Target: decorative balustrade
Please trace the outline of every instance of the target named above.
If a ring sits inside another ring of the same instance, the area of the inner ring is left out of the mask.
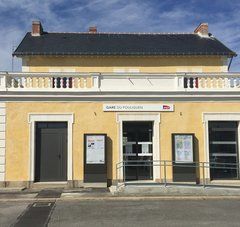
[[[44,74],[32,73],[34,74],[24,73],[10,73],[12,74],[7,73],[1,75],[1,81],[5,82],[0,84],[3,91],[5,86],[5,88],[10,91],[12,90],[23,91],[40,91],[69,90],[73,90],[77,91],[82,90],[95,90],[99,88],[99,83],[98,76],[92,75],[79,75],[63,74],[65,75],[59,74],[54,74],[48,73]]]
[[[0,73],[0,91],[41,91],[45,92],[58,91],[105,91],[150,91],[169,92],[208,91],[240,91],[240,73],[217,73],[215,74],[211,73],[207,74],[201,73],[158,74],[111,74],[95,74],[65,73]]]
[[[226,74],[222,76],[215,75],[217,76],[212,75],[208,75],[188,76],[184,77],[184,88],[192,90],[232,90],[236,89],[239,90],[240,88],[240,75],[236,74],[236,75],[233,74],[227,75]]]

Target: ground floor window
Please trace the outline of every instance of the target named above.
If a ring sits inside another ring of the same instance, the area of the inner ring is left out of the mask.
[[[209,159],[211,168],[210,169],[210,176],[211,180],[218,179],[239,179],[239,170],[238,166],[239,161],[238,148],[238,121],[209,121]]]
[[[126,180],[153,180],[153,168],[151,165],[153,158],[153,122],[137,121],[127,121],[123,123],[123,159],[126,165],[124,172]]]

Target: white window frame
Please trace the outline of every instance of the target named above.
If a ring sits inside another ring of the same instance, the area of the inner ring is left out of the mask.
[[[238,144],[238,154],[240,158],[240,156],[240,112],[204,112],[202,116],[202,120],[204,125],[204,135],[205,161],[208,162],[209,162],[209,132],[208,134],[209,128],[209,121],[237,121],[238,123],[238,136],[237,140]],[[210,178],[210,173],[209,169],[210,168],[206,169],[206,176],[209,180]],[[239,160],[239,165],[240,163],[240,159]]]
[[[122,139],[123,129],[123,122],[128,121],[152,121],[153,123],[153,160],[160,160],[160,113],[146,112],[143,113],[135,112],[128,113],[130,112],[126,113],[116,113],[116,120],[118,124],[118,131],[119,151],[119,158],[118,162],[122,162],[123,160],[123,143]],[[153,180],[160,180],[160,166],[153,166]],[[123,177],[123,171],[121,171],[119,175],[121,180]]]
[[[68,123],[67,134],[68,141],[67,142],[67,180],[70,181],[73,179],[73,155],[72,148],[73,132],[74,114],[72,113],[29,113],[28,115],[28,119],[30,134],[30,147],[29,176],[29,180],[32,182],[36,181],[35,180],[35,128],[36,122],[66,122]]]

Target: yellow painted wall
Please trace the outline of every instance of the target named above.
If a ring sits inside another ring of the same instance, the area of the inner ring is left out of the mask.
[[[176,57],[172,56],[158,57],[126,57],[117,57],[112,56],[106,57],[61,57],[50,57],[35,56],[31,57],[25,57],[23,60],[23,71],[36,72],[47,72],[51,71],[64,72],[70,71],[83,72],[89,73],[90,72],[95,72],[110,73],[118,71],[122,71],[129,72],[138,70],[142,73],[159,73],[182,72],[217,72],[226,71],[228,67],[222,65],[226,64],[226,59],[219,56],[182,56]]]
[[[119,161],[118,146],[118,126],[116,122],[116,112],[103,112],[101,102],[94,103],[90,102],[83,103],[37,102],[33,103],[29,102],[11,102],[6,105],[7,114],[6,139],[6,181],[25,181],[29,180],[29,134],[28,113],[74,113],[74,117],[75,121],[73,127],[73,180],[83,180],[83,133],[107,133],[108,137],[108,179],[115,178],[115,164]],[[199,161],[205,161],[204,144],[204,126],[202,122],[202,112],[240,112],[240,103],[230,103],[206,102],[180,102],[175,104],[175,112],[161,112],[160,135],[160,156],[162,160],[172,160],[171,133],[195,133],[199,155]]]

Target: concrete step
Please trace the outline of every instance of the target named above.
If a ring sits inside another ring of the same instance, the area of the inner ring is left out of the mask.
[[[83,186],[85,188],[107,188],[107,183],[84,183]]]
[[[24,190],[26,188],[24,187],[13,187],[15,188],[9,187],[3,187],[5,188],[0,188],[0,193],[11,193],[20,192]]]
[[[59,189],[63,189],[68,188],[68,183],[66,182],[36,182],[38,183],[33,183],[32,185],[32,189],[55,189],[53,188]]]
[[[124,196],[240,196],[240,188],[232,188],[216,187],[212,187],[190,186],[166,186],[154,185],[156,186],[150,185],[137,185],[139,186],[132,185],[128,185],[126,186],[116,187],[112,187],[111,186],[110,191],[113,195]]]

